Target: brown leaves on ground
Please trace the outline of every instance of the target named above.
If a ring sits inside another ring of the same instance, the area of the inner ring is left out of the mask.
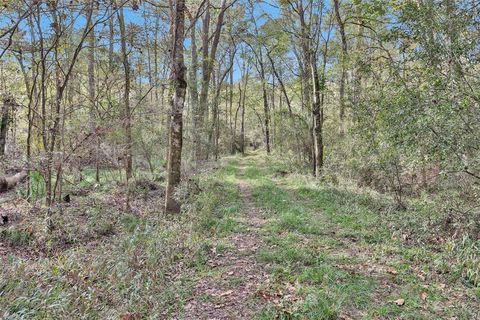
[[[212,270],[218,270],[212,274],[202,279],[195,286],[193,299],[185,307],[184,315],[178,317],[184,319],[251,319],[261,307],[262,300],[255,299],[259,288],[268,281],[264,266],[257,262],[255,258],[255,252],[262,243],[258,230],[264,222],[260,213],[254,205],[250,187],[246,184],[240,183],[240,189],[243,196],[245,221],[248,226],[248,231],[244,233],[234,234],[226,238],[232,248],[226,252],[218,253],[214,247],[211,251],[212,255],[207,264]],[[242,280],[235,288],[229,289],[231,281]]]
[[[427,292],[423,291],[424,292],[421,292],[420,296],[421,300],[425,301],[426,300],[428,296]]]
[[[397,306],[401,306],[405,305],[405,300],[401,298],[394,301],[394,302]]]

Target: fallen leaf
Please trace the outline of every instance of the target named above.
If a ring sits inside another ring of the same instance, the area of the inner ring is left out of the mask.
[[[421,299],[424,301],[427,299],[428,295],[424,290],[420,295]]]
[[[222,292],[219,296],[223,297],[224,296],[229,295],[234,292],[231,290],[227,290],[229,291]]]
[[[398,274],[398,272],[395,268],[389,267],[387,270],[387,272],[394,275]]]
[[[403,299],[398,299],[393,302],[398,306],[403,306],[405,304],[405,300]]]

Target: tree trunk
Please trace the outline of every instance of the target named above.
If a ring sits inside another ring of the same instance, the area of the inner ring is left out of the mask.
[[[341,18],[340,13],[339,4],[339,0],[334,0],[334,5],[336,18],[342,43],[341,66],[341,76],[339,88],[339,96],[340,110],[339,114],[340,120],[340,135],[344,135],[345,127],[344,121],[345,115],[345,92],[346,72],[347,46],[347,42],[345,32],[344,23]]]
[[[240,148],[243,155],[245,154],[245,93],[246,89],[245,87],[243,99],[241,97],[242,101],[242,105],[241,124],[241,130],[240,134],[241,144]]]
[[[181,158],[183,139],[183,123],[182,114],[185,100],[187,84],[185,78],[186,68],[184,64],[184,35],[185,13],[185,0],[176,0],[171,10],[172,14],[171,31],[171,61],[172,65],[171,72],[171,78],[173,82],[173,94],[171,100],[171,110],[169,146],[168,155],[167,178],[167,182],[165,198],[165,213],[178,213],[180,210],[180,204],[175,200],[174,195],[175,190],[180,182],[181,176]]]
[[[193,116],[195,116],[198,106],[198,98],[199,100],[198,91],[197,75],[198,63],[198,57],[196,41],[196,24],[195,17],[192,18],[191,33],[191,67],[189,77],[189,86],[190,104]]]
[[[234,145],[236,137],[236,132],[234,131],[233,118],[233,92],[234,88],[233,77],[233,67],[230,72],[230,80],[228,100],[229,110],[228,110],[230,130],[231,134],[231,154],[234,154],[235,150],[234,149]]]
[[[4,99],[3,104],[1,109],[0,130],[0,156],[3,156],[5,154],[7,133],[8,132],[9,118],[10,111],[13,101],[13,100],[9,98],[5,98],[7,99]]]
[[[314,130],[314,147],[315,155],[314,153],[315,165],[315,175],[317,178],[320,174],[323,166],[323,106],[323,96],[324,95],[320,96],[320,82],[317,69],[315,64],[312,64],[312,68],[314,99],[313,108]]]
[[[263,98],[264,116],[265,136],[266,150],[268,155],[271,151],[270,142],[270,123],[269,125],[270,119],[269,108],[267,91],[266,86],[266,80],[264,72],[263,65],[261,66],[262,74],[261,76],[262,80],[262,92]]]
[[[89,114],[89,129],[91,134],[95,136],[96,126],[96,107],[95,103],[96,97],[95,67],[95,34],[94,27],[91,23],[90,26],[92,28],[88,38],[88,65],[87,69],[88,73],[88,85],[90,105]],[[94,157],[95,168],[96,172],[95,176],[97,184],[99,181],[99,146],[100,142],[98,137],[94,137],[93,146],[90,153],[91,157]],[[92,6],[90,10],[93,10]]]
[[[3,176],[5,177],[0,177],[0,193],[6,192],[7,191],[16,187],[16,185],[24,180],[27,176],[27,171],[23,171],[19,173],[18,173],[13,176],[9,177]]]
[[[285,86],[282,78],[279,74],[276,68],[272,57],[271,56],[270,52],[267,50],[267,56],[271,64],[273,73],[279,82],[280,88],[284,97],[286,101],[290,117],[291,115],[292,117],[292,109],[290,99],[286,91],[286,87]],[[281,95],[280,98],[281,100]]]
[[[125,154],[124,158],[125,162],[125,167],[127,190],[127,202],[126,205],[129,210],[129,182],[132,177],[133,172],[132,155],[132,138],[130,98],[130,91],[131,87],[130,78],[130,64],[127,49],[126,38],[125,23],[123,10],[123,6],[118,12],[118,16],[121,39],[121,48],[124,71],[125,82],[124,87],[124,101],[123,120],[122,118],[125,135]]]
[[[204,123],[207,112],[207,107],[210,81],[218,47],[226,8],[226,0],[222,0],[220,12],[218,17],[215,31],[213,35],[213,41],[210,49],[208,44],[210,39],[209,28],[210,30],[210,13],[209,8],[211,3],[207,0],[205,4],[206,7],[205,16],[203,20],[202,48],[202,80],[198,106],[197,111],[194,115],[194,137],[195,159],[198,162],[204,159],[204,148],[203,144],[204,134]]]

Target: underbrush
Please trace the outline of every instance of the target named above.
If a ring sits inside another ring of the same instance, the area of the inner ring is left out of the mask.
[[[22,201],[22,207],[10,208],[16,212],[9,226],[0,226],[0,239],[7,247],[0,257],[2,268],[0,275],[0,318],[56,319],[84,318],[136,318],[166,319],[182,313],[183,307],[192,294],[195,274],[204,269],[210,252],[208,238],[217,234],[236,232],[241,228],[233,217],[240,207],[238,191],[232,180],[228,182],[229,172],[236,170],[234,162],[217,172],[209,172],[193,178],[197,182],[188,181],[183,187],[183,214],[176,216],[162,216],[163,194],[146,181],[133,186],[130,212],[124,211],[125,197],[122,186],[113,182],[106,185],[91,184],[80,186],[72,194],[70,203],[59,205],[52,210],[39,207],[31,207]],[[194,184],[198,190],[192,189]]]
[[[479,270],[480,266],[480,253],[475,224],[466,222],[451,211],[438,210],[442,204],[434,202],[433,197],[409,198],[406,210],[399,210],[392,197],[367,188],[360,188],[355,184],[314,178],[288,169],[288,165],[278,159],[259,156],[256,160],[263,165],[248,177],[255,187],[254,194],[258,206],[269,214],[270,222],[265,227],[267,247],[259,252],[258,259],[271,266],[273,281],[266,290],[272,295],[275,291],[277,296],[259,317],[263,319],[294,319],[311,318],[315,319],[358,318],[429,318],[454,316],[467,319],[477,316],[474,306],[480,298]],[[290,286],[295,287],[288,294],[283,288]],[[398,305],[394,302],[400,300],[405,301]],[[448,303],[448,308],[439,306]]]
[[[475,204],[476,198],[470,196],[477,191],[460,189],[457,181],[451,177],[446,180],[442,188],[438,184],[434,193],[423,192],[419,195],[404,199],[407,205],[399,210],[394,198],[387,194],[383,194],[365,187],[358,187],[355,182],[338,179],[323,178],[317,181],[314,178],[289,172],[284,179],[290,187],[294,189],[300,199],[309,200],[328,214],[336,221],[355,229],[355,221],[362,220],[354,234],[362,233],[366,241],[382,241],[389,237],[400,242],[405,248],[424,247],[430,251],[434,257],[433,270],[437,273],[447,275],[451,281],[461,280],[472,286],[480,287],[480,212]],[[289,165],[282,162],[269,160],[274,174],[285,169]]]
[[[195,217],[194,222],[197,229],[203,232],[212,235],[223,234],[241,231],[241,227],[235,218],[241,209],[242,202],[238,187],[234,179],[234,175],[238,170],[236,161],[230,160],[225,166],[211,174],[205,174],[195,180],[201,181],[201,192],[191,198],[186,200],[184,207],[188,212],[194,212]],[[183,193],[180,188],[179,193]],[[184,189],[189,187],[183,186]]]
[[[256,206],[266,220],[259,233],[265,243],[256,252],[256,259],[265,266],[270,279],[256,288],[258,297],[269,303],[257,316],[262,319],[411,318],[474,318],[480,295],[479,240],[474,237],[475,224],[465,224],[459,215],[448,214],[427,196],[409,200],[408,210],[397,210],[393,200],[386,195],[350,184],[329,183],[289,169],[282,162],[260,154],[246,157],[226,159],[218,170],[202,172],[184,181],[177,194],[183,205],[182,215],[162,216],[163,196],[161,185],[142,180],[130,187],[132,212],[125,212],[124,186],[116,183],[90,184],[71,190],[71,202],[62,204],[51,210],[17,201],[7,209],[12,219],[8,226],[0,226],[0,261],[2,268],[0,275],[0,317],[38,319],[77,318],[81,315],[86,318],[167,319],[182,316],[184,307],[194,294],[195,283],[214,271],[208,266],[215,253],[230,249],[224,240],[230,235],[247,231],[245,222],[241,220],[244,197],[240,183],[247,183]],[[394,303],[403,298],[404,304]],[[444,223],[450,216],[451,222]]]

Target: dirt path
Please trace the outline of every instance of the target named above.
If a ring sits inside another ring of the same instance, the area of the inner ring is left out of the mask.
[[[263,266],[256,261],[255,256],[257,249],[263,245],[259,230],[265,221],[258,209],[255,207],[251,188],[247,182],[239,181],[239,187],[243,200],[243,214],[239,220],[247,227],[245,232],[233,234],[225,239],[232,248],[222,253],[213,253],[209,263],[214,275],[203,279],[195,286],[193,298],[186,306],[183,319],[252,319],[257,311],[263,306],[257,294],[259,286],[267,281],[268,277]]]

